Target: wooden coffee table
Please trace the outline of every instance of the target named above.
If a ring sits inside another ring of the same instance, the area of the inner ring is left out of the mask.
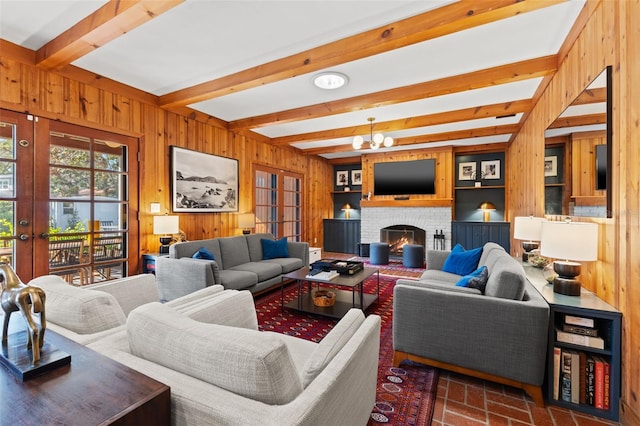
[[[170,390],[168,386],[47,329],[44,342],[49,342],[57,348],[71,355],[71,364],[51,371],[43,375],[22,382],[0,365],[0,394],[3,398],[0,419],[0,424],[15,425],[29,424],[90,425],[105,425],[109,424],[128,425],[152,424],[157,425],[169,425],[171,420]]]
[[[378,269],[372,268],[367,268],[352,275],[341,275],[329,281],[307,277],[310,268],[306,267],[282,276],[281,285],[281,304],[282,310],[286,307],[295,310],[335,318],[342,318],[351,308],[358,308],[364,311],[379,299],[380,282]],[[314,305],[312,295],[313,288],[329,288],[336,293],[336,300],[333,306],[319,307]],[[284,305],[284,280],[296,280],[298,287],[298,296],[292,301]],[[365,280],[373,275],[377,275],[377,294],[366,294],[363,290],[363,284]],[[307,292],[304,287],[303,282],[307,283]],[[348,287],[351,291],[339,289]]]

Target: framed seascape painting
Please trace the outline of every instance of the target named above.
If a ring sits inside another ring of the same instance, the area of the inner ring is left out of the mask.
[[[200,152],[171,145],[171,169],[172,203],[173,212],[238,212],[238,160]]]

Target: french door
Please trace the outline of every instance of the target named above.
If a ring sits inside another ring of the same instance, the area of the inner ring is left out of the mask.
[[[0,256],[14,267],[23,281],[46,274],[60,275],[70,284],[83,285],[128,275],[128,248],[137,245],[137,221],[131,219],[132,201],[137,199],[136,185],[129,182],[137,182],[137,161],[130,161],[130,152],[137,152],[137,139],[124,136],[12,112],[0,110]]]
[[[255,199],[256,233],[270,233],[277,238],[285,237],[290,241],[301,241],[302,225],[302,175],[282,170],[256,165],[255,170]]]

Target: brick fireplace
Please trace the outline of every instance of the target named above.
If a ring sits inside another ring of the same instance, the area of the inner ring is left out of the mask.
[[[445,247],[450,250],[451,242],[451,218],[452,212],[451,207],[361,207],[361,243],[369,243],[383,241],[381,231],[386,228],[412,229],[416,228],[424,232],[423,240],[412,244],[423,244],[427,250],[433,248],[433,236],[443,230],[445,237]],[[400,251],[397,255],[403,255]]]

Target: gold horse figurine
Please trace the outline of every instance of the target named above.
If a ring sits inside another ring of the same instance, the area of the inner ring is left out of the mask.
[[[46,328],[45,309],[45,293],[41,288],[24,284],[21,281],[9,264],[0,261],[0,303],[4,312],[4,319],[2,335],[2,345],[6,344],[8,339],[8,332],[9,320],[12,313],[19,310],[27,324],[28,330],[28,339],[27,348],[32,350],[32,362],[35,366],[40,360],[40,352],[44,343],[44,336]],[[32,312],[39,314],[39,324],[35,321],[32,315]]]

